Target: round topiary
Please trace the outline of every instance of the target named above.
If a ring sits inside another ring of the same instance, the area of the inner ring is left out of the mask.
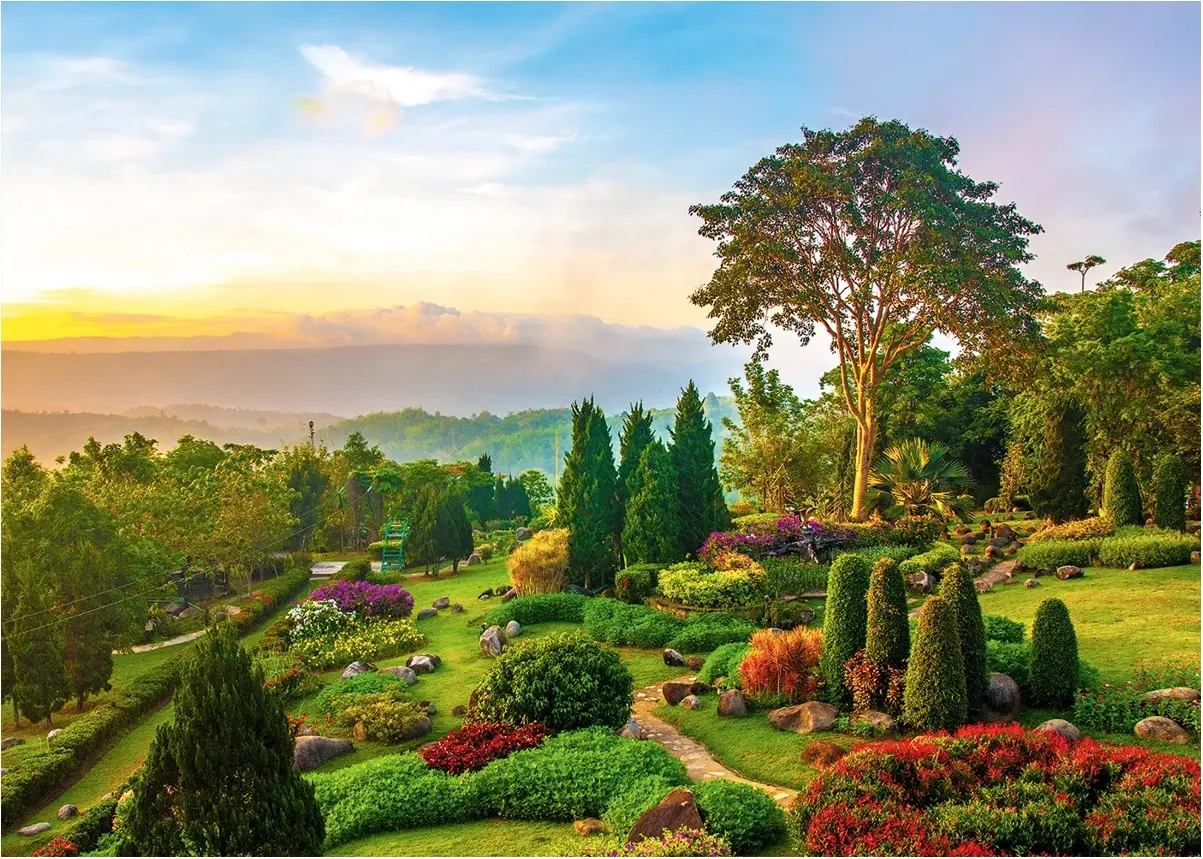
[[[1106,518],[1117,527],[1144,524],[1139,486],[1134,468],[1127,453],[1118,449],[1110,457],[1106,472],[1103,499],[1103,508]]]
[[[920,611],[914,646],[908,665],[904,695],[903,718],[908,725],[921,730],[952,730],[964,723],[967,714],[965,676],[955,613],[949,599],[935,595],[927,600]]]
[[[957,563],[949,566],[943,571],[939,594],[950,602],[956,618],[966,684],[966,704],[968,717],[972,720],[980,715],[987,679],[986,643],[984,622],[973,579],[963,565]]]
[[[1078,681],[1079,665],[1076,635],[1067,607],[1060,599],[1050,598],[1041,603],[1035,617],[1032,633],[1030,679],[1032,703],[1037,706],[1066,707],[1073,705]]]
[[[905,584],[897,563],[893,558],[883,557],[874,564],[871,575],[867,603],[867,630],[865,648],[866,660],[881,666],[901,667],[905,665],[910,651],[910,639]]]
[[[776,842],[786,833],[786,819],[780,805],[768,794],[747,784],[724,779],[717,779],[694,785],[692,789],[707,832],[722,837],[730,843],[733,855],[743,856]]]
[[[542,638],[522,641],[503,652],[478,689],[475,719],[518,725],[539,722],[553,732],[595,726],[618,729],[629,719],[633,701],[633,678],[615,650],[604,648],[579,634],[555,633]]]
[[[1154,495],[1153,516],[1155,524],[1161,528],[1184,531],[1186,523],[1185,508],[1185,501],[1187,482],[1181,459],[1174,454],[1164,454],[1157,460],[1153,477],[1153,491]]]
[[[820,667],[832,700],[845,702],[851,699],[844,680],[845,664],[865,645],[867,628],[867,594],[870,583],[870,568],[868,562],[858,554],[846,553],[836,558],[828,574],[827,596]]]

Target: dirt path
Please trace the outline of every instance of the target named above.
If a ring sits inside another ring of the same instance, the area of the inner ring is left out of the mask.
[[[705,746],[679,732],[677,728],[652,715],[653,711],[662,701],[661,683],[636,691],[633,718],[639,724],[643,738],[657,742],[686,765],[689,777],[695,782],[723,778],[748,784],[767,793],[782,805],[788,805],[798,792],[788,788],[756,782],[745,778],[716,760]],[[677,679],[692,682],[696,677],[689,676]]]

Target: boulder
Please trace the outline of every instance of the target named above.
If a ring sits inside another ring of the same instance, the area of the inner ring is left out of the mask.
[[[864,725],[868,733],[875,738],[896,737],[900,735],[894,719],[887,714],[877,711],[870,710],[857,715],[853,720],[853,724]]]
[[[479,638],[479,645],[482,655],[489,657],[498,657],[509,643],[501,627],[494,625],[482,632]]]
[[[377,667],[369,662],[361,661],[354,661],[341,673],[341,679],[348,679],[357,675],[377,671]]]
[[[968,557],[973,555],[974,551],[974,547],[969,545],[962,545],[960,548],[960,553],[963,558]]]
[[[1035,578],[1046,577],[1053,575],[1053,570],[1050,568],[1038,568],[1034,573]]]
[[[579,834],[583,836],[589,836],[603,831],[604,825],[601,820],[594,818],[586,818],[574,822],[574,827]]]
[[[518,540],[528,540],[532,538],[533,534],[532,529],[525,527],[518,527],[515,532],[515,538]]]
[[[491,599],[493,595],[491,589],[490,589],[483,592],[478,596],[478,600],[484,600]]]
[[[1037,579],[1033,578],[1027,578],[1024,583],[1025,588],[1031,589],[1039,586],[1040,584]]]
[[[1013,541],[1009,538],[996,536],[990,539],[989,544],[991,547],[1000,548],[1000,549],[1008,545]]]
[[[52,745],[54,741],[61,732],[62,729],[53,729],[47,733],[47,744]]]
[[[510,620],[506,625],[504,631],[507,638],[515,638],[521,635],[522,629],[518,621],[514,620]]]
[[[1055,733],[1067,739],[1071,744],[1077,742],[1081,738],[1080,731],[1071,723],[1062,719],[1051,719],[1038,726],[1033,730],[1038,732]]]
[[[1004,539],[1009,543],[1014,541],[1016,539],[1016,535],[1010,524],[1002,523],[995,528],[995,539]]]
[[[1143,719],[1136,724],[1134,731],[1135,735],[1142,738],[1155,740],[1160,742],[1178,744],[1188,744],[1191,740],[1190,733],[1176,722],[1168,718],[1160,716],[1152,716]]]
[[[1065,580],[1079,578],[1083,576],[1083,572],[1081,568],[1073,565],[1066,565],[1057,568],[1056,573],[1056,579]]]
[[[740,690],[730,690],[720,694],[717,711],[719,717],[740,717],[748,715],[748,710],[745,698]]]
[[[438,610],[434,608],[427,608],[419,611],[416,617],[418,621],[438,616]]]
[[[704,660],[699,656],[689,656],[686,663],[691,671],[700,671],[704,664]]]
[[[1017,541],[1011,543],[1004,547],[1004,554],[1008,556],[1013,556],[1017,554],[1020,548],[1022,548],[1022,544]]]
[[[450,607],[450,601],[449,597],[442,597],[437,599],[432,603],[432,607],[438,610],[445,609]]]
[[[25,744],[26,742],[25,738],[21,737],[11,737],[0,740],[0,750],[5,750],[11,747]]]
[[[714,691],[711,686],[701,681],[694,681],[690,688],[691,694],[700,696]]]
[[[701,706],[701,700],[697,695],[691,694],[680,700],[679,706],[691,710],[698,710]]]
[[[669,792],[658,805],[644,813],[634,825],[627,837],[627,843],[635,843],[647,839],[660,839],[665,831],[676,831],[681,829],[704,830],[704,825],[694,799],[692,792],[683,788],[678,788]]]
[[[18,830],[18,834],[27,837],[37,835],[50,829],[51,825],[46,822],[40,822],[38,823],[26,826]]]
[[[979,595],[989,593],[992,591],[992,586],[989,582],[977,581],[975,584],[975,590]]]
[[[663,660],[666,666],[685,666],[685,661],[680,653],[673,649],[669,648],[664,650],[663,655]]]
[[[1175,700],[1189,702],[1196,702],[1200,701],[1200,691],[1187,687],[1171,687],[1162,689],[1151,691],[1142,696],[1143,700],[1152,702],[1163,700]]]
[[[502,603],[508,602],[518,597],[518,592],[516,588],[512,588],[502,596]]]
[[[493,589],[494,596],[502,597],[515,587],[509,583],[499,586]]]
[[[432,729],[432,723],[430,717],[426,716],[421,719],[409,730],[402,735],[402,740],[406,741],[422,737],[429,733]]]
[[[437,707],[433,702],[426,700],[418,701],[418,706],[424,708],[428,716],[434,716],[437,712]]]
[[[692,694],[692,682],[671,681],[663,684],[662,689],[662,694],[666,703],[672,706],[676,706],[686,697]]]
[[[1199,551],[1192,551],[1190,556],[1190,560],[1191,564],[1200,564],[1201,555]]]
[[[933,591],[934,581],[932,576],[925,572],[916,572],[907,577],[907,587],[910,592],[920,594],[929,594]]]
[[[341,755],[353,751],[353,745],[350,740],[318,736],[301,736],[296,739],[294,750],[294,769],[301,772],[312,770]]]
[[[415,685],[418,681],[417,673],[411,668],[407,666],[394,666],[380,669],[380,673],[385,673],[393,675],[403,680],[408,685]]]
[[[966,545],[970,546],[975,545],[979,538],[979,533],[970,533],[962,534],[959,541],[963,546]]]
[[[466,566],[472,566],[481,564],[483,562],[479,553],[473,552],[466,560]]]
[[[773,710],[768,713],[769,722],[778,730],[805,733],[828,730],[832,728],[838,715],[837,708],[824,702],[813,701],[802,704],[784,707]]]
[[[59,820],[64,821],[71,819],[79,815],[79,810],[75,805],[69,804],[65,804],[57,811],[57,816]]]
[[[432,673],[441,663],[441,659],[430,654],[423,654],[410,657],[407,661],[406,666],[418,674]]]
[[[999,547],[992,545],[987,546],[984,554],[987,559],[1000,559],[1004,556],[1002,551]]]
[[[1009,676],[995,671],[989,675],[983,698],[982,720],[989,723],[1002,723],[1013,722],[1018,718],[1021,702],[1020,690],[1015,680]]]
[[[457,602],[451,605],[451,609],[452,613],[460,613],[464,611],[463,605]]]
[[[468,714],[468,708],[464,705],[457,705],[451,709],[451,715],[458,718],[462,718]]]
[[[829,766],[837,762],[847,754],[847,750],[834,743],[820,740],[811,743],[801,752],[801,759],[802,763],[819,768]]]
[[[619,732],[620,737],[638,740],[642,739],[642,729],[636,720],[630,719]]]

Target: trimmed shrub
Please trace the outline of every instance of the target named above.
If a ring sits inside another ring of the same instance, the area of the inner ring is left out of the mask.
[[[1011,507],[1007,502],[1007,499],[999,497],[992,497],[985,501],[983,507],[984,513],[993,514],[1009,512]]]
[[[1150,568],[1185,565],[1190,562],[1191,553],[1200,549],[1200,538],[1181,533],[1134,527],[1123,529],[1115,536],[1102,541],[1098,549],[1099,562],[1105,567],[1126,568],[1136,561],[1141,567]]]
[[[496,625],[504,627],[511,620],[517,620],[523,627],[548,622],[583,623],[586,606],[590,603],[590,599],[584,595],[559,593],[515,598],[508,603],[496,606],[484,617],[485,625]]]
[[[682,623],[664,613],[642,605],[627,604],[608,599],[594,599],[586,606],[583,628],[585,634],[597,641],[623,646],[664,647],[681,631]]]
[[[821,592],[826,590],[829,569],[827,565],[815,564],[796,556],[766,557],[760,561],[766,573],[765,590],[771,596],[798,595],[809,592]]]
[[[900,572],[906,577],[917,573],[939,574],[947,565],[960,561],[960,554],[957,549],[946,543],[936,543],[930,550],[903,561],[899,565]]]
[[[595,726],[618,729],[628,720],[633,702],[633,678],[616,651],[601,647],[579,635],[556,633],[543,638],[521,640],[502,653],[479,687],[475,720],[520,725],[539,722],[552,732]]]
[[[765,591],[765,573],[759,563],[734,569],[713,571],[698,563],[683,563],[664,568],[659,575],[659,591],[665,598],[689,607],[724,609],[753,606],[762,603]]]
[[[945,538],[947,531],[947,527],[944,521],[932,516],[904,516],[895,523],[893,527],[892,545],[920,548],[926,547],[936,541]]]
[[[330,579],[331,584],[342,582],[364,582],[372,572],[371,565],[371,558],[360,558],[349,561],[336,573]]]
[[[1029,643],[992,640],[986,640],[986,663],[988,671],[1002,673],[1011,677],[1018,685],[1025,700],[1030,700],[1030,647]]]
[[[665,565],[659,564],[637,564],[628,567],[617,574],[615,582],[615,589],[618,599],[625,603],[640,604],[646,599],[654,594],[657,588],[659,571]]]
[[[446,735],[443,739],[422,748],[419,753],[428,766],[454,775],[479,770],[491,762],[508,756],[513,752],[538,746],[547,738],[546,729],[541,724],[533,723],[517,728],[509,725],[493,723],[479,723],[465,726]]]
[[[1038,706],[1065,708],[1073,704],[1078,682],[1078,653],[1076,635],[1067,607],[1060,599],[1052,598],[1043,601],[1038,608],[1033,625],[1031,652],[1030,680],[1032,703]]]
[[[345,707],[350,698],[399,690],[404,693],[408,685],[400,678],[390,673],[380,672],[366,672],[344,679],[340,679],[325,686],[315,698],[313,706],[313,711],[332,717]]]
[[[1186,526],[1185,503],[1188,482],[1181,459],[1174,454],[1165,454],[1158,458],[1153,475],[1153,519],[1158,528],[1176,531],[1184,531]]]
[[[725,779],[717,779],[697,784],[692,788],[706,831],[727,840],[736,855],[744,856],[774,843],[784,835],[786,830],[786,818],[777,802],[765,792],[746,784]]]
[[[345,729],[357,729],[361,724],[366,739],[387,744],[399,743],[413,738],[423,720],[427,718],[427,710],[416,703],[404,701],[404,690],[394,688],[383,692],[351,696],[341,699],[342,706],[334,720],[337,725]]]
[[[910,652],[910,642],[905,584],[897,563],[893,558],[883,557],[873,565],[867,599],[867,628],[865,644],[865,659],[878,665],[900,667],[905,665]]]
[[[1118,528],[1128,525],[1144,525],[1144,519],[1139,486],[1135,470],[1127,453],[1122,450],[1116,450],[1110,456],[1106,471],[1102,504],[1102,515]]]
[[[753,635],[750,650],[740,664],[738,670],[744,692],[749,699],[759,704],[776,706],[809,700],[813,697],[821,682],[820,659],[824,652],[824,635],[819,631],[801,627],[782,633],[763,630]]]
[[[292,644],[290,650],[301,658],[307,667],[315,669],[329,668],[347,664],[355,660],[366,660],[370,661],[389,658],[415,650],[425,643],[425,637],[416,629],[412,620],[408,618],[395,619],[379,619],[367,621],[355,621],[345,630],[306,639]]]
[[[716,612],[692,615],[683,623],[676,634],[669,642],[669,646],[683,653],[701,654],[708,653],[721,646],[746,642],[758,630],[756,625],[747,621],[724,613]]]
[[[94,850],[102,837],[112,831],[118,800],[114,798],[94,805],[63,831],[63,838],[74,845],[82,853]]]
[[[644,813],[657,805],[671,789],[680,785],[669,778],[662,775],[642,777],[630,784],[627,789],[612,799],[602,817],[605,828],[611,835],[623,841],[634,825]]]
[[[1029,569],[1049,568],[1054,570],[1058,567],[1068,565],[1083,567],[1090,567],[1093,556],[1097,553],[1100,543],[1098,539],[1084,539],[1072,541],[1053,540],[1026,545],[1019,549],[1016,557],[1022,567]]]
[[[987,680],[986,661],[986,639],[983,619],[973,579],[964,566],[958,563],[945,568],[939,588],[939,593],[952,607],[956,619],[965,679],[967,715],[970,720],[976,719],[980,713]]]
[[[1023,624],[1005,617],[997,615],[983,615],[983,624],[986,640],[1018,644],[1024,642],[1025,628]]]
[[[947,597],[933,596],[926,600],[920,611],[914,647],[909,661],[905,684],[903,718],[909,726],[922,730],[952,730],[965,722],[967,714],[965,672],[959,639],[956,611]]]
[[[1114,523],[1107,519],[1097,517],[1072,521],[1043,528],[1030,536],[1027,541],[1028,545],[1052,541],[1098,540],[1113,535],[1116,529]]]
[[[726,677],[729,682],[736,685],[740,685],[739,668],[745,656],[751,651],[751,645],[746,643],[732,643],[719,646],[707,657],[698,675],[698,679],[707,684],[712,684],[720,677]]]
[[[568,561],[569,532],[565,529],[539,531],[528,541],[517,548],[508,558],[507,565],[511,579],[519,594],[524,596],[559,593],[564,587]]]
[[[835,560],[830,573],[824,625],[821,667],[829,695],[836,701],[847,701],[850,695],[844,684],[844,669],[847,662],[859,650],[865,646],[867,626],[867,595],[870,583],[870,566],[864,559],[852,554],[845,554]]]

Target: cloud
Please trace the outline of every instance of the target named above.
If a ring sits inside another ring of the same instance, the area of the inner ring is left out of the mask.
[[[136,161],[154,158],[159,154],[160,144],[156,140],[126,135],[111,134],[91,137],[83,140],[82,149],[84,157],[90,160],[115,162]]]
[[[192,136],[196,130],[196,123],[190,120],[183,120],[149,119],[147,123],[147,128],[162,137],[173,139],[182,139]]]
[[[115,58],[100,56],[49,56],[42,59],[42,71],[34,88],[43,91],[63,90],[83,86],[95,86],[104,84],[141,85],[149,82],[147,78],[134,73],[128,63]]]
[[[573,135],[563,135],[559,136],[547,135],[518,135],[507,135],[506,142],[520,151],[538,154],[548,153],[556,149],[562,144],[576,139]]]
[[[373,100],[388,101],[402,107],[413,107],[445,100],[488,97],[482,81],[473,75],[462,73],[439,73],[426,71],[412,67],[382,65],[353,56],[342,48],[334,45],[304,45],[299,49],[305,59],[322,74],[327,87],[335,93],[351,93]]]

